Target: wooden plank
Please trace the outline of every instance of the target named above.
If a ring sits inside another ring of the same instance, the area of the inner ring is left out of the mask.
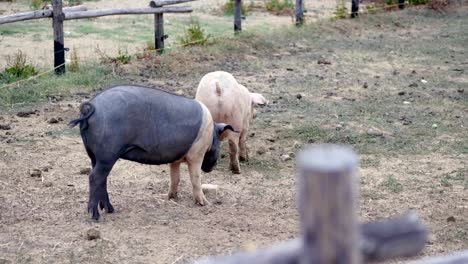
[[[152,0],[154,1],[150,1],[150,7],[155,8],[155,7],[159,7],[168,5],[172,5],[176,4],[189,2],[193,1],[197,1],[195,0],[160,0],[156,1]]]
[[[426,258],[420,261],[415,262],[411,262],[411,264],[467,264],[468,262],[468,250],[464,251],[457,252],[453,254],[445,256],[435,257]]]
[[[298,205],[302,226],[303,246],[300,263],[304,264],[315,263],[340,263],[355,264],[362,263],[358,242],[359,236],[356,208],[358,204],[356,200],[357,196],[357,157],[351,149],[343,146],[327,144],[310,147],[300,152],[297,159],[299,188]]]
[[[235,1],[234,8],[234,32],[236,33],[241,32],[242,28],[242,24],[241,20],[242,16],[241,11],[242,13],[242,0],[233,0]]]
[[[6,16],[4,16],[0,17],[0,24],[3,24],[29,20],[47,18],[52,17],[52,10],[39,10],[37,11],[23,12]],[[63,8],[64,13],[65,12],[86,11],[87,7],[81,5],[79,6],[69,7]]]
[[[93,10],[82,12],[68,12],[64,13],[65,15],[65,20],[90,18],[97,17],[117,15],[122,15],[145,14],[170,13],[188,13],[193,11],[192,7],[184,6],[172,7],[153,8],[149,7],[143,8],[127,8],[105,9]]]
[[[56,74],[60,75],[65,73],[65,54],[64,39],[63,24],[64,18],[63,20],[62,0],[52,0],[53,10],[53,25],[54,47],[54,65]]]
[[[304,25],[303,24],[304,20],[303,5],[303,0],[296,0],[295,9],[296,22],[294,23],[298,26]]]

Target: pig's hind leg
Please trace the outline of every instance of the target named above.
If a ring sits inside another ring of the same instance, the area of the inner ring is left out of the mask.
[[[88,211],[91,215],[93,219],[98,220],[99,218],[99,213],[98,206],[103,209],[108,213],[113,213],[114,209],[110,202],[107,190],[107,178],[116,160],[110,161],[106,161],[96,160],[96,164],[93,169],[89,177],[89,181],[90,191],[89,196]]]
[[[170,199],[174,199],[176,200],[178,196],[178,187],[180,180],[180,162],[170,163],[170,178],[171,176],[170,189],[168,194],[168,198]]]
[[[239,157],[240,161],[247,161],[249,160],[247,144],[246,145],[247,135],[247,130],[245,130],[241,132],[239,143]]]
[[[229,150],[230,158],[230,168],[232,172],[236,174],[240,174],[241,172],[239,161],[239,136],[237,135],[231,135],[234,133],[230,133],[228,137],[229,141],[229,146],[230,152]]]

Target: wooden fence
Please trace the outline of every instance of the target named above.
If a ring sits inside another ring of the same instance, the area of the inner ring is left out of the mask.
[[[168,36],[164,34],[163,19],[163,13],[184,13],[193,12],[192,8],[187,6],[167,7],[162,7],[164,6],[188,2],[196,0],[159,0],[151,1],[149,7],[145,8],[121,8],[109,9],[89,10],[83,6],[69,7],[63,8],[62,0],[52,0],[52,10],[44,10],[19,13],[0,17],[0,25],[3,24],[35,19],[52,18],[54,42],[54,66],[56,74],[61,74],[65,73],[65,53],[68,49],[64,46],[64,35],[63,26],[65,20],[81,19],[115,15],[146,14],[155,14],[155,50],[160,53],[164,50],[164,40]]]
[[[415,256],[421,252],[427,241],[427,230],[413,211],[402,216],[359,225],[357,218],[359,196],[358,191],[359,180],[357,175],[358,165],[356,154],[348,148],[342,146],[325,144],[308,147],[299,154],[297,159],[298,203],[298,207],[301,221],[302,237],[297,239],[281,243],[273,247],[249,253],[238,253],[230,256],[218,257],[210,257],[194,261],[193,264],[242,264],[246,263],[265,264],[353,264],[385,261],[389,259]],[[468,250],[450,256],[424,259],[412,264],[468,264]]]
[[[110,9],[88,10],[85,6],[67,7],[63,8],[62,0],[52,0],[52,10],[43,10],[19,13],[0,17],[0,25],[10,23],[28,20],[48,18],[52,18],[54,42],[54,66],[56,74],[61,74],[65,73],[65,52],[69,50],[65,48],[63,26],[65,20],[81,19],[115,15],[146,14],[154,14],[155,17],[154,22],[154,40],[156,52],[161,53],[164,51],[164,41],[169,35],[164,34],[164,26],[163,13],[184,13],[193,12],[192,8],[187,6],[165,7],[164,6],[188,2],[196,0],[155,0],[151,1],[148,8],[120,8]],[[241,10],[242,0],[235,0],[234,11],[234,32],[237,33],[242,30]],[[296,0],[296,25],[302,25],[303,21],[303,4],[302,0]]]
[[[65,73],[65,53],[68,49],[64,46],[64,39],[63,26],[64,20],[68,20],[90,18],[115,15],[146,14],[154,14],[154,35],[155,51],[162,54],[164,50],[164,40],[169,36],[164,33],[164,26],[163,13],[184,13],[193,12],[192,8],[187,6],[165,7],[164,6],[188,2],[196,0],[154,0],[150,2],[149,7],[145,8],[120,8],[110,9],[88,10],[85,6],[67,7],[63,8],[62,0],[52,0],[52,6],[53,10],[44,10],[19,13],[0,17],[0,25],[3,24],[16,22],[35,19],[52,18],[53,23],[54,43],[54,66],[56,74],[61,74]],[[242,13],[241,15],[242,0],[234,0],[234,32],[237,33],[242,30]],[[304,4],[304,0],[295,0],[295,18],[297,27],[303,25],[304,21],[304,12],[303,8]],[[357,17],[359,9],[359,0],[351,0],[352,5],[351,12],[351,17]],[[400,9],[404,8],[405,0],[398,0]]]

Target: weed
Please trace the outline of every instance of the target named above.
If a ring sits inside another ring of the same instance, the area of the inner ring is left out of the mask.
[[[292,0],[266,0],[265,3],[265,7],[267,11],[277,14],[280,14],[294,10],[294,2],[293,4]]]
[[[233,15],[234,13],[235,0],[229,0],[222,6],[222,10],[225,16],[226,15]],[[241,9],[241,14],[245,16],[246,14],[247,16],[248,9],[242,0]],[[252,1],[251,4],[252,6]]]
[[[396,3],[397,5],[397,0],[385,0],[385,4],[391,6],[395,5]]]
[[[310,142],[310,143],[315,142],[326,141],[328,135],[327,131],[315,126],[301,126],[293,129],[294,130],[289,131],[289,135],[285,135],[286,138],[290,137],[291,138],[296,138],[304,140]]]
[[[5,72],[0,73],[0,80],[7,83],[12,82],[19,79],[23,79],[37,74],[38,73],[35,67],[31,65],[27,64],[27,56],[19,50],[17,54],[16,53],[12,59],[9,55],[7,58],[7,66],[4,71]]]
[[[98,51],[100,55],[100,59],[101,63],[105,63],[116,64],[127,64],[131,61],[132,57],[128,52],[128,50],[126,49],[124,50],[120,48],[118,50],[118,55],[114,57],[112,57],[106,54],[99,50]]]
[[[442,186],[445,187],[451,187],[452,185],[452,183],[450,183],[449,178],[445,176],[446,177],[441,178],[441,180],[440,181]]]
[[[191,19],[187,28],[186,28],[183,36],[177,38],[180,44],[184,46],[195,45],[205,45],[209,42],[208,41],[211,36],[205,32],[205,31],[200,24],[198,20],[194,19]]]
[[[107,63],[119,65],[120,64],[127,64],[131,61],[132,57],[128,52],[128,50],[125,50],[125,51],[120,48],[118,50],[118,55],[115,57],[111,57],[99,50],[98,51],[100,58],[101,63]]]
[[[375,14],[377,13],[379,9],[376,5],[372,4],[369,5],[365,8],[367,8],[367,12],[370,14]]]
[[[44,0],[31,0],[30,4],[30,8],[34,10],[39,10],[43,8],[46,4],[50,3],[50,1]]]
[[[334,14],[336,19],[345,19],[347,16],[347,8],[344,1],[340,1],[337,5],[334,12],[332,13]]]
[[[256,159],[252,159],[247,162],[247,164],[248,166],[257,170],[263,171],[267,171],[269,172],[274,171],[278,171],[279,168],[278,163],[273,160],[269,159],[269,160]],[[270,177],[273,174],[269,173]]]
[[[411,5],[423,5],[429,3],[430,0],[410,0],[407,2]]]
[[[380,164],[380,160],[376,159],[366,158],[362,158],[360,161],[360,166],[363,168],[375,168],[379,166]]]
[[[119,48],[118,52],[118,56],[116,57],[115,58],[116,62],[119,62],[123,64],[127,64],[131,61],[132,57],[128,52],[128,50],[123,51],[123,50]]]
[[[79,58],[77,52],[77,50],[74,46],[71,55],[71,61],[69,67],[69,71],[74,72],[78,71],[79,69]]]
[[[97,90],[103,87],[116,83],[120,78],[112,73],[111,67],[104,65],[95,63],[93,64],[90,63],[86,65],[80,65],[80,68],[75,72],[68,71],[66,75],[59,76],[54,76],[53,73],[38,78],[31,82],[25,82],[18,88],[14,88],[4,89],[0,91],[0,110],[5,110],[9,108],[12,108],[19,104],[23,105],[30,105],[47,99],[51,95],[59,93],[66,97],[72,92],[77,90],[83,92]],[[3,81],[0,78],[0,87]]]
[[[386,180],[379,185],[395,193],[399,193],[403,191],[403,187],[401,183],[398,182],[396,178],[390,175],[391,176],[388,176]]]
[[[454,0],[430,0],[428,4],[428,8],[439,12],[443,12],[446,11],[447,7],[453,4],[454,2]]]
[[[146,42],[146,46],[143,49],[143,51],[154,51],[156,48],[154,43],[155,42],[150,40]]]

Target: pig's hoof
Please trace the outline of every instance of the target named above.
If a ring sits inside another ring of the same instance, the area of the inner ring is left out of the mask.
[[[241,174],[241,170],[239,165],[235,166],[236,165],[232,165],[231,164],[230,169],[234,174]]]
[[[203,194],[200,198],[200,196],[195,198],[195,201],[197,205],[204,206],[209,205],[209,203],[207,199],[206,199],[204,195]]]
[[[169,192],[168,195],[168,199],[171,200],[171,199],[173,200],[177,200],[178,198],[178,193],[176,192]]]
[[[99,206],[101,210],[105,210],[108,213],[112,213],[114,212],[114,208],[113,207],[109,201],[105,202],[101,201],[99,202]]]
[[[241,174],[241,172],[240,168],[232,167],[231,166],[231,170],[233,174]]]
[[[240,155],[239,158],[239,160],[243,162],[247,162],[249,160],[248,155],[242,156],[244,155]]]
[[[94,220],[98,221],[100,216],[99,213],[99,211],[97,205],[95,206],[91,207],[93,208],[88,208],[88,212],[91,214],[91,218]]]

